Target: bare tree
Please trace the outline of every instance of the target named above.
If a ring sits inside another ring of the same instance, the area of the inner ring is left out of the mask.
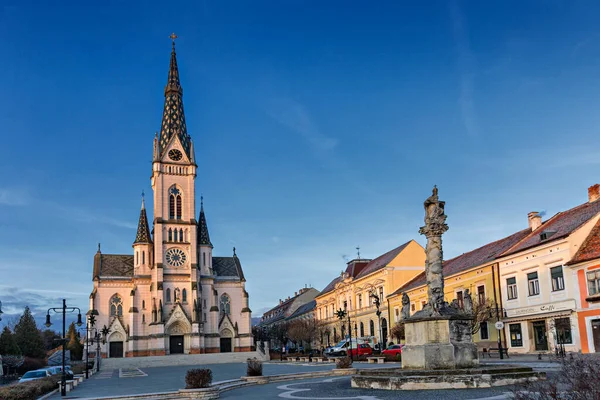
[[[403,321],[399,321],[392,327],[390,332],[391,336],[396,338],[398,343],[402,340],[406,339],[405,338],[405,326]]]
[[[494,311],[497,303],[490,299],[486,299],[482,302],[476,300],[473,304],[473,319],[471,329],[471,333],[474,334],[478,332],[481,327],[481,323],[485,323],[494,317]]]

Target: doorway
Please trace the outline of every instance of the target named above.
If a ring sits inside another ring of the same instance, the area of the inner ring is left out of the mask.
[[[232,352],[232,339],[230,338],[220,338],[220,352],[224,353],[227,352]]]
[[[122,358],[123,356],[123,342],[109,342],[109,358]]]
[[[534,340],[535,348],[536,351],[548,351],[548,343],[546,335],[546,325],[545,321],[536,321],[532,323]]]
[[[183,354],[184,352],[184,337],[181,335],[177,335],[173,336],[173,335],[169,337],[170,343],[169,341],[170,347],[169,346],[170,351],[170,354]]]
[[[591,321],[592,331],[593,340],[594,344],[594,351],[596,352],[600,352],[600,319],[596,319]]]

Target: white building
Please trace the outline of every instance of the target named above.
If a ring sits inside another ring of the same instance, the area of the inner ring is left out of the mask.
[[[571,209],[557,214],[543,223],[540,215],[535,212],[529,213],[527,218],[532,232],[497,258],[500,270],[500,283],[502,295],[502,305],[506,311],[505,330],[509,351],[520,353],[553,351],[559,342],[564,344],[566,351],[580,351],[582,347],[580,338],[577,313],[581,308],[580,291],[586,291],[578,283],[577,272],[566,266],[574,257],[600,218],[600,201],[590,193],[589,201]]]
[[[196,215],[195,182],[197,167],[193,141],[187,131],[174,42],[173,42],[160,135],[155,136],[151,180],[154,198],[153,228],[150,232],[143,199],[136,238],[133,244],[133,254],[121,255],[100,253],[100,245],[94,259],[93,275],[94,289],[90,296],[90,310],[98,311],[96,327],[108,329],[102,351],[104,357],[160,355],[179,353],[191,354],[239,351],[249,351],[253,345],[248,294],[245,290],[245,280],[240,261],[233,248],[232,257],[214,257],[202,202],[198,219]]]

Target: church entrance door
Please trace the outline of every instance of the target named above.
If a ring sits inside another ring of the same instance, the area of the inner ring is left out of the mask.
[[[174,335],[170,336],[170,354],[183,354],[184,352],[184,337],[181,335],[172,336]]]
[[[109,358],[122,358],[123,356],[123,342],[109,342]]]
[[[220,341],[220,352],[224,353],[227,352],[232,352],[232,339],[230,338],[221,338]]]

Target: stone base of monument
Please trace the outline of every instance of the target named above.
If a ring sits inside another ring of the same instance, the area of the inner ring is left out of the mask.
[[[418,314],[405,321],[405,328],[406,344],[402,350],[402,367],[410,369],[447,369],[476,367],[479,363],[476,345],[472,341],[471,320],[467,317],[454,313],[450,315],[426,316],[420,319]]]
[[[354,388],[361,388],[391,390],[464,389],[473,388],[486,388],[509,385],[545,379],[545,372],[533,372],[532,368],[508,365],[498,365],[487,367],[467,368],[436,370],[412,370],[395,368],[360,370],[358,374],[352,377],[350,385]]]

